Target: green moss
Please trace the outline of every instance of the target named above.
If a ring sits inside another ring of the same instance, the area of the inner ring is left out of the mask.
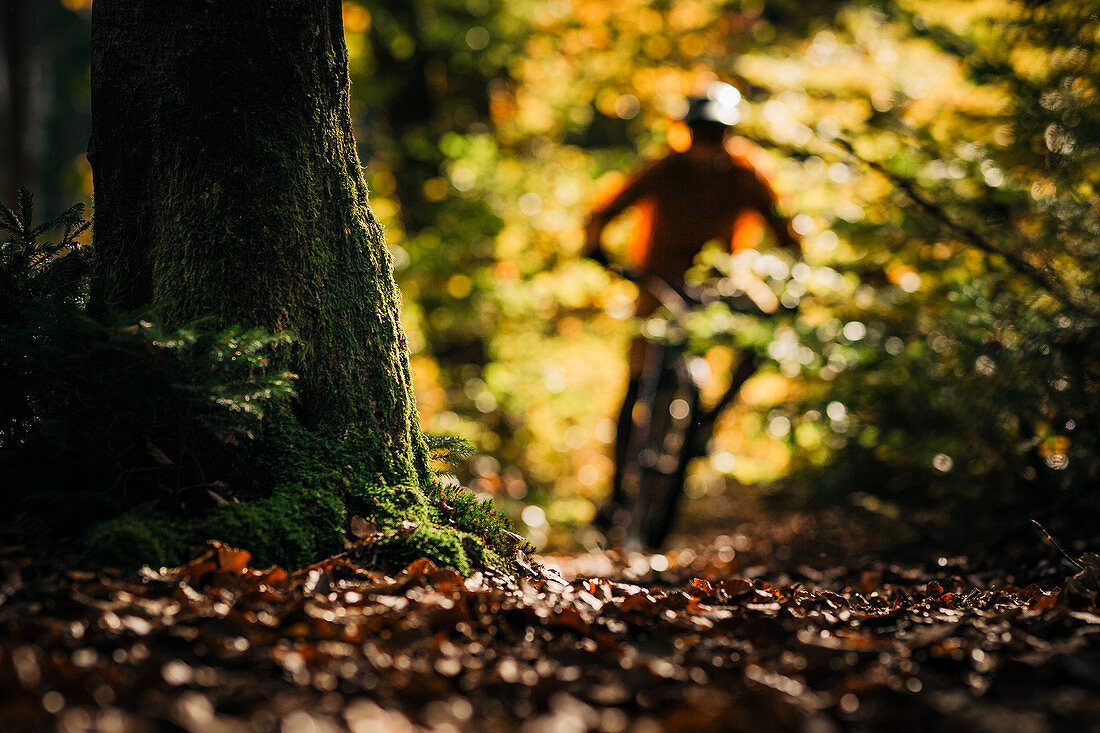
[[[372,522],[382,535],[374,548],[380,564],[391,567],[422,557],[465,574],[480,566],[515,572],[520,570],[511,560],[516,545],[509,537],[505,521],[493,511],[490,503],[477,500],[466,490],[443,487],[433,476],[426,492],[416,485],[386,485],[384,459],[376,454],[371,434],[352,431],[339,436],[331,430],[308,431],[286,409],[274,411],[259,441],[236,452],[234,463],[248,471],[237,476],[238,484],[246,475],[261,486],[275,486],[274,490],[239,503],[218,506],[202,516],[189,519],[126,516],[95,525],[83,540],[87,556],[98,561],[129,570],[143,564],[174,564],[184,561],[189,548],[213,538],[250,551],[256,564],[299,567],[342,551],[349,518],[355,513]]]
[[[140,517],[131,515],[125,515],[94,525],[84,538],[83,545],[85,557],[108,566],[131,569],[145,563],[155,567],[177,564],[184,556],[188,548],[194,541],[194,536],[167,517],[158,515]]]
[[[218,539],[235,546],[247,549],[253,554],[253,562],[258,565],[277,564],[298,567],[341,551],[343,546],[346,509],[334,492],[297,485],[282,485],[271,496],[242,503],[220,506],[196,524],[196,529],[209,539]]]
[[[464,535],[450,528],[429,525],[419,527],[406,537],[399,533],[389,535],[382,538],[374,548],[381,563],[385,565],[403,565],[420,557],[426,557],[440,567],[451,567],[463,574],[468,574],[473,570],[473,566],[464,548]]]
[[[507,520],[495,511],[491,501],[482,501],[467,490],[456,486],[446,486],[437,481],[431,485],[430,493],[435,506],[444,505],[451,507],[452,514],[451,519],[456,529],[475,539],[483,564],[515,571],[516,567],[512,559],[517,548],[529,553],[534,551],[533,547],[512,533]]]

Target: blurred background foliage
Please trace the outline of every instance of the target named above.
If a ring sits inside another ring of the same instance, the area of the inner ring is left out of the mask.
[[[972,526],[975,518],[1094,519],[1100,456],[1100,350],[1096,337],[1100,216],[1096,196],[1100,131],[1098,3],[1078,0],[903,0],[874,2],[799,0],[347,0],[343,12],[353,78],[353,112],[374,210],[383,221],[402,290],[421,415],[427,431],[462,436],[478,447],[459,480],[496,501],[539,546],[579,542],[610,482],[613,417],[624,389],[634,287],[579,259],[585,211],[642,161],[683,143],[683,130],[670,120],[712,79],[735,82],[748,100],[738,144],[771,178],[805,243],[805,265],[778,273],[804,297],[797,318],[747,325],[718,314],[696,350],[715,374],[715,394],[738,345],[720,333],[739,323],[771,358],[718,427],[708,459],[697,461],[688,483],[689,501],[698,508],[736,491],[777,496],[787,501],[858,506],[921,530]],[[28,42],[5,58],[7,99],[18,82],[31,88],[23,145],[33,163],[29,181],[50,208],[91,197],[90,173],[82,155],[87,135],[87,24],[91,0],[29,1]],[[608,247],[623,256],[629,220],[609,231]],[[17,138],[9,134],[3,160],[9,189]]]

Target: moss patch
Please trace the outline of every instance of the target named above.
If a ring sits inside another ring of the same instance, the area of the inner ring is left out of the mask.
[[[163,516],[122,516],[94,525],[84,538],[85,553],[105,565],[129,569],[135,567],[139,562],[156,567],[177,564],[186,552],[193,539],[182,532],[170,518]]]
[[[512,560],[517,541],[490,503],[479,501],[465,489],[445,486],[433,476],[425,487],[387,485],[378,455],[371,454],[372,438],[354,432],[339,438],[327,431],[314,432],[302,427],[288,410],[281,411],[268,426],[257,444],[236,452],[238,482],[247,475],[260,484],[257,496],[246,501],[219,506],[196,518],[175,518],[162,515],[124,516],[96,524],[84,537],[83,546],[88,559],[130,570],[143,564],[170,565],[185,561],[189,548],[212,538],[251,551],[256,563],[299,567],[343,551],[351,515],[358,515],[373,523],[380,534],[374,552],[380,564],[404,563],[423,556],[466,575],[476,568],[492,567],[509,572],[523,572]],[[264,494],[262,486],[276,487]]]

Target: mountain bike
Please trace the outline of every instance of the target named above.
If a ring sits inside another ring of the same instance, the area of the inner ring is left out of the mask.
[[[646,351],[642,372],[628,391],[627,402],[633,402],[628,424],[621,420],[619,430],[628,429],[629,434],[618,439],[615,486],[610,504],[600,511],[603,527],[625,550],[660,549],[671,531],[683,493],[688,466],[693,458],[705,455],[712,428],[719,414],[735,400],[741,387],[759,368],[763,356],[750,349],[743,349],[732,368],[730,385],[712,407],[703,406],[700,391],[701,376],[687,348],[688,330],[684,322],[696,306],[719,299],[733,310],[758,315],[772,315],[780,308],[758,292],[755,300],[741,288],[732,288],[727,296],[706,288],[678,289],[658,277],[615,268],[616,273],[651,292],[664,307],[666,318],[648,321],[659,327],[643,333]]]

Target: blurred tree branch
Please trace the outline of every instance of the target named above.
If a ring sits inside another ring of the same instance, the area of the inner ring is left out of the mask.
[[[1096,310],[1088,301],[1082,302],[1071,293],[1070,289],[1047,268],[1036,266],[1017,253],[997,246],[991,240],[976,229],[958,220],[943,206],[921,191],[916,182],[891,170],[878,161],[871,160],[859,154],[848,140],[838,137],[831,141],[851,159],[883,176],[914,203],[920,209],[959,236],[965,242],[988,255],[1001,257],[1008,265],[1059,301],[1063,305],[1074,310],[1089,312]],[[1043,251],[1035,242],[1026,242],[1025,246],[1031,251]]]

